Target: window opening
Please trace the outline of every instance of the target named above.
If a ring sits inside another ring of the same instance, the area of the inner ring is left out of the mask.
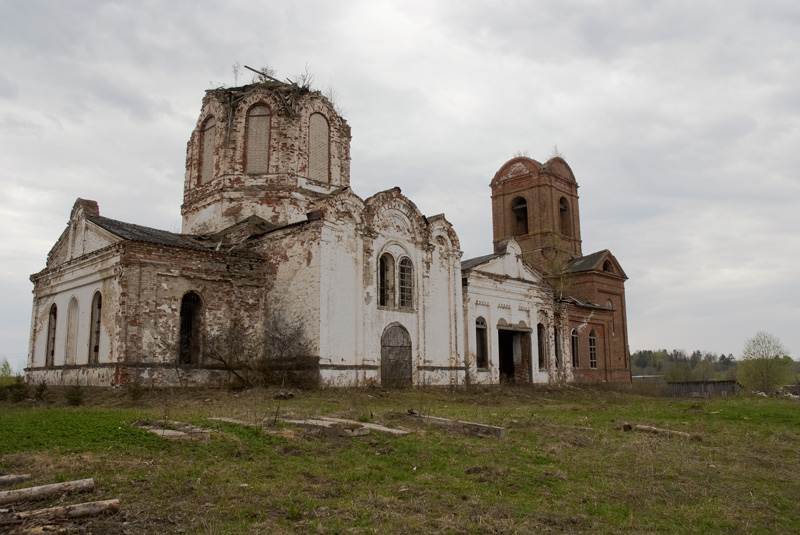
[[[247,120],[246,160],[245,173],[255,174],[268,173],[269,142],[270,130],[270,111],[268,107],[263,105],[256,105],[249,110]]]
[[[179,359],[179,364],[195,364],[199,363],[199,353],[200,339],[199,332],[200,328],[201,308],[202,304],[199,295],[194,292],[190,292],[184,295],[181,303],[180,318]]]
[[[321,182],[329,182],[329,162],[330,128],[327,120],[321,113],[315,113],[310,116],[309,123],[309,178]]]
[[[394,306],[394,259],[390,254],[386,253],[379,258],[379,285],[378,292],[379,296],[378,303],[381,306]]]
[[[569,202],[565,197],[561,197],[559,201],[559,214],[561,234],[568,237],[572,237],[572,226],[571,222]]]
[[[613,269],[612,264],[609,260],[605,260],[602,269],[604,273],[605,272],[613,273]]]
[[[525,198],[521,197],[518,197],[512,200],[511,206],[514,224],[514,231],[513,235],[517,236],[522,235],[528,235],[528,217],[527,202]]]
[[[597,368],[597,344],[596,335],[594,330],[591,330],[589,337],[589,344],[590,368],[595,369]]]
[[[537,339],[538,361],[538,366],[540,371],[545,369],[545,328],[543,324],[539,323],[537,326]]]
[[[55,303],[51,306],[48,321],[47,341],[45,359],[45,366],[51,367],[54,366],[54,357],[56,341],[57,308]]]
[[[97,364],[99,361],[99,350],[101,323],[101,318],[102,300],[101,293],[97,292],[94,296],[92,305],[91,326],[89,352],[89,359],[91,363]]]
[[[203,123],[201,141],[200,155],[201,159],[200,166],[200,184],[206,184],[213,178],[214,164],[215,125],[216,123],[215,119],[212,115]]]
[[[577,330],[573,329],[571,335],[571,344],[572,366],[574,368],[580,368],[579,345],[579,336]]]
[[[488,333],[486,321],[483,317],[478,317],[476,320],[476,364],[477,368],[482,369],[488,369]]]
[[[409,308],[413,307],[413,266],[409,258],[402,258],[399,264],[399,306],[405,308]]]

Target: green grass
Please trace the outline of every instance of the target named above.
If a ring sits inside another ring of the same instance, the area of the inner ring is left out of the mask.
[[[136,403],[122,392],[87,390],[83,407],[68,407],[63,403],[0,403],[0,472],[33,473],[35,485],[93,476],[97,481],[96,499],[120,498],[129,533],[251,533],[800,533],[800,406],[793,400],[744,397],[711,400],[669,400],[598,388],[541,389],[506,388],[449,392],[433,391],[328,390],[298,393],[294,400],[276,402],[268,392],[256,391],[234,394],[216,391],[149,392]],[[281,416],[333,415],[411,429],[413,434],[398,437],[376,433],[356,438],[340,438],[306,432],[283,424],[268,430],[205,420],[210,416],[227,416],[249,421],[272,420],[276,411]],[[508,436],[502,440],[461,436],[427,426],[403,413],[411,408],[430,414],[505,426]],[[169,441],[130,425],[137,421],[155,422],[166,419],[191,423],[216,430],[206,441]],[[622,431],[617,428],[625,421],[692,433],[698,440]],[[93,523],[94,534],[119,532],[121,518],[111,517]]]

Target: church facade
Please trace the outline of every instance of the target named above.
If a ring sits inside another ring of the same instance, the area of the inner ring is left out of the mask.
[[[105,218],[95,201],[77,199],[66,228],[50,252],[45,269],[31,276],[34,294],[27,376],[32,382],[118,386],[137,381],[149,385],[216,385],[229,383],[238,364],[219,352],[219,340],[259,342],[255,356],[281,369],[299,365],[319,386],[407,386],[590,381],[630,382],[624,287],[625,273],[608,250],[582,256],[576,180],[561,157],[542,164],[528,158],[516,158],[503,165],[491,182],[494,235],[493,254],[462,261],[458,236],[444,215],[425,216],[397,187],[362,199],[349,188],[350,127],[322,94],[294,84],[271,81],[240,87],[206,91],[198,121],[187,146],[181,234]],[[294,342],[282,349],[280,334]]]

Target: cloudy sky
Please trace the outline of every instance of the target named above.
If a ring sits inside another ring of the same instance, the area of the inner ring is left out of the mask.
[[[402,1],[188,1],[0,0],[0,216],[4,225],[0,270],[0,355],[21,369],[27,350],[32,296],[29,275],[44,268],[46,255],[63,230],[76,197],[98,200],[102,216],[169,230],[179,231],[186,143],[197,118],[205,88],[236,85],[232,65],[273,66],[282,79],[309,68],[320,90],[333,85],[352,129],[352,187],[362,198],[397,185],[428,215],[444,212],[459,233],[465,258],[491,253],[490,179],[519,150],[542,162],[558,147],[578,177],[584,253],[610,248],[628,274],[627,299],[631,349],[677,348],[739,354],[746,340],[758,330],[772,331],[800,358],[800,4],[794,0],[728,1]],[[250,83],[247,71],[237,81]]]

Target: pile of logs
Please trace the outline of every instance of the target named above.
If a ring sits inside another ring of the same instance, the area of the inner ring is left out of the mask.
[[[89,502],[71,505],[16,512],[7,520],[0,520],[0,532],[7,526],[17,525],[27,521],[46,522],[80,518],[89,516],[93,516],[106,512],[113,513],[119,511],[119,499]],[[94,481],[92,478],[4,491],[0,491],[0,507],[12,504],[41,499],[72,492],[92,492],[94,488]],[[0,476],[0,486],[7,486],[27,481],[31,478],[29,474]],[[0,509],[3,513],[10,510]]]

